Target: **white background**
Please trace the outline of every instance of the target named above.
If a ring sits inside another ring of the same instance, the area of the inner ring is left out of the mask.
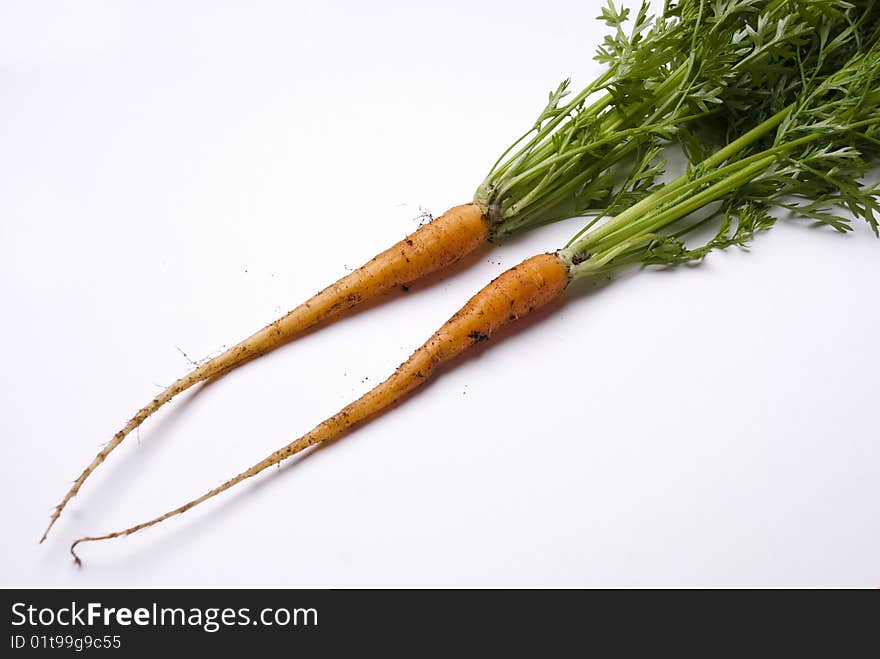
[[[468,260],[467,267],[297,341],[164,409],[121,447],[84,487],[44,545],[36,545],[52,507],[96,451],[141,404],[190,367],[181,353],[200,359],[243,337],[417,227],[420,208],[436,213],[468,199],[500,151],[528,126],[562,76],[582,83],[599,70],[591,57],[604,29],[596,20],[599,2],[356,3],[25,2],[0,3],[0,332],[4,353],[0,425],[1,585],[298,586],[880,585],[880,446],[877,429],[879,244],[862,225],[846,237],[792,221],[759,238],[751,251],[714,254],[701,267],[638,273],[603,286],[580,286],[562,303],[450,370],[407,402],[343,440],[236,489],[180,518],[125,540],[83,546],[82,570],[66,554],[71,539],[140,522],[201,493],[303,433],[385,376],[487,280],[527,256],[559,247],[578,227],[577,220],[540,230]]]

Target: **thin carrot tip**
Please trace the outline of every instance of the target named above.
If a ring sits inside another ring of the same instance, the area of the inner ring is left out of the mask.
[[[79,539],[71,544],[70,548],[70,552],[73,558],[75,563],[78,567],[82,567],[82,562],[80,558],[76,553],[75,549],[78,544],[83,541],[83,539]]]
[[[43,543],[47,537],[54,524],[58,520],[58,515],[56,514],[52,516],[52,517],[49,523],[41,537],[39,541],[39,545]]]

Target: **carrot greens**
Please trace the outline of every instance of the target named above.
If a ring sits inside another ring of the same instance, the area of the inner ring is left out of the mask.
[[[827,48],[811,46],[821,39],[840,39],[854,5],[838,0],[735,0],[666,2],[662,12],[652,23],[645,2],[631,21],[628,9],[618,9],[610,0],[600,16],[613,30],[598,50],[597,59],[608,66],[608,71],[565,102],[570,81],[559,84],[531,130],[504,153],[475,194],[475,200],[486,207],[497,238],[567,217],[635,202],[647,194],[664,164],[655,160],[663,145],[681,131],[692,137],[691,124],[707,118],[734,130],[799,92],[806,71],[829,66],[823,58]],[[628,170],[618,164],[629,157],[634,163]],[[623,184],[614,181],[625,171]]]

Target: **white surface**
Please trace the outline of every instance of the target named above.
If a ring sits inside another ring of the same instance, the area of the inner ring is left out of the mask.
[[[140,404],[189,368],[178,347],[195,360],[233,343],[415,228],[420,207],[436,213],[468,199],[499,151],[533,119],[549,89],[567,74],[582,82],[598,70],[590,58],[601,33],[597,2],[352,3],[142,3],[86,2],[49,4],[18,1],[0,4],[0,194],[4,368],[0,413],[3,533],[0,585],[417,586],[739,585],[880,585],[880,445],[877,429],[879,243],[862,227],[846,238],[796,224],[780,225],[745,252],[715,254],[700,268],[643,273],[568,297],[566,303],[439,377],[413,399],[330,447],[247,484],[176,520],[125,540],[83,546],[84,569],[75,569],[66,547],[79,534],[112,530],[153,516],[217,484],[303,432],[384,377],[486,280],[530,254],[558,247],[577,227],[577,220],[539,231],[472,259],[470,268],[304,338],[167,407],[121,447],[86,485],[43,546],[35,544],[52,508],[73,478]]]

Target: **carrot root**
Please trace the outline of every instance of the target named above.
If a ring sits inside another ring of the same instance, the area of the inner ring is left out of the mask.
[[[75,549],[79,544],[126,536],[183,513],[268,468],[310,447],[339,437],[360,423],[386,409],[421,386],[441,365],[474,345],[490,338],[495,331],[557,298],[566,288],[570,280],[568,264],[554,254],[543,254],[533,257],[502,274],[478,293],[404,362],[389,378],[293,442],[269,455],[255,465],[201,496],[156,518],[121,531],[78,539],[71,546],[72,555],[79,562]]]
[[[125,437],[170,400],[198,383],[221,376],[243,364],[292,340],[317,324],[341,315],[363,302],[377,298],[396,289],[406,290],[409,284],[453,264],[485,242],[490,234],[490,226],[480,205],[472,203],[454,207],[375,257],[358,269],[334,283],[291,311],[241,342],[206,362],[176,381],[135,414],[101,450],[75,481],[51,515],[48,526],[40,539],[42,543],[68,503],[79,491],[83,484]]]

